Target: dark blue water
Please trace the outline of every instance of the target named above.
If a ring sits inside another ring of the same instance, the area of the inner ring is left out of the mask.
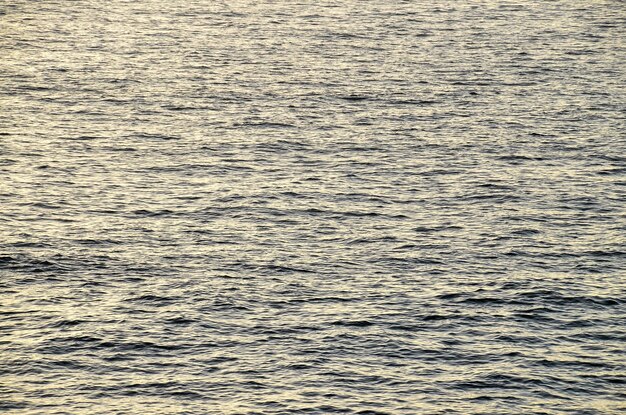
[[[281,1],[26,1],[0,2],[0,411],[10,414],[618,414],[626,412],[626,67],[626,7],[622,1]]]

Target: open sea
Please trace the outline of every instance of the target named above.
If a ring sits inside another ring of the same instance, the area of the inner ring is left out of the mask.
[[[559,0],[548,1],[250,0],[215,1],[115,0],[0,0],[0,413],[11,415],[300,415],[474,415],[626,414],[626,2]]]

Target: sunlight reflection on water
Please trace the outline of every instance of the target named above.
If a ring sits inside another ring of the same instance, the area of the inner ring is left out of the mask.
[[[255,2],[75,1],[70,6],[53,1],[19,1],[0,6],[2,49],[0,103],[0,278],[3,375],[1,410],[12,414],[135,414],[449,414],[616,414],[624,411],[624,280],[626,143],[624,139],[624,10],[622,2],[406,2]]]

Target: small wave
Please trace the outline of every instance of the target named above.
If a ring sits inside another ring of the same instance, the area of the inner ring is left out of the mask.
[[[296,128],[296,125],[288,123],[272,122],[245,122],[241,123],[237,123],[233,124],[233,127],[243,127],[262,128],[273,129],[292,128]]]
[[[153,211],[145,209],[139,209],[132,211],[133,216],[134,215],[144,217],[156,217],[170,215],[174,213],[174,212],[168,209],[164,209],[156,211]]]
[[[366,320],[340,320],[342,321],[337,321],[332,323],[332,325],[338,326],[355,327],[367,327],[372,326],[375,324],[373,322]]]
[[[137,297],[127,298],[125,301],[160,307],[169,305],[176,302],[180,300],[176,298],[159,296],[157,295],[148,294]]]
[[[355,102],[364,101],[371,99],[370,97],[362,95],[349,95],[345,96],[341,96],[338,98],[347,101]]]
[[[434,105],[438,103],[438,101],[430,100],[408,99],[406,100],[398,100],[390,101],[390,104],[395,105],[402,105],[423,106],[427,106]]]
[[[183,138],[179,136],[161,134],[155,133],[136,133],[131,136],[131,138],[135,138],[149,140],[165,141],[180,140]]]

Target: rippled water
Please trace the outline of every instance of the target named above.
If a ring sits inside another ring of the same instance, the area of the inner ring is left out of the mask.
[[[244,1],[16,1],[0,4],[0,179],[1,411],[18,414],[612,414],[626,412],[626,70],[626,8],[623,1]]]

